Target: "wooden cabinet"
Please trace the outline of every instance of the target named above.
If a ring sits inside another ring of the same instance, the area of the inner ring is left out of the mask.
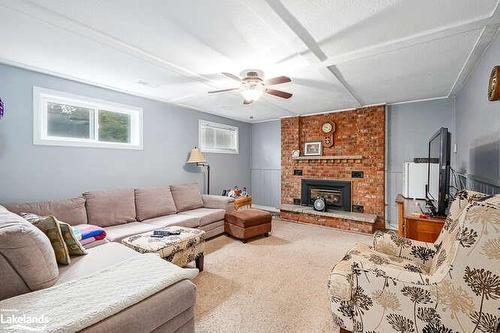
[[[429,242],[434,242],[440,233],[445,221],[445,217],[427,217],[429,218],[420,217],[421,212],[417,204],[418,203],[423,206],[425,205],[425,200],[421,200],[405,199],[402,195],[398,195],[396,200],[398,215],[398,232],[400,236],[420,241]]]

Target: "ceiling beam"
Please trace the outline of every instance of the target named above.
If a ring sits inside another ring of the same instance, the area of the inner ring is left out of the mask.
[[[320,68],[324,66],[323,62],[328,59],[328,58],[314,38],[309,32],[287,8],[283,4],[280,0],[265,0],[272,9],[292,31],[306,46],[315,56],[318,64],[321,64]],[[356,94],[352,88],[346,81],[338,69],[334,66],[328,66],[327,78],[333,76],[343,86],[345,90],[356,102],[360,106],[364,105],[364,103],[360,97]],[[327,72],[319,70],[323,75]]]
[[[473,48],[469,54],[466,61],[460,71],[450,91],[448,96],[454,96],[461,90],[472,73],[477,64],[484,53],[493,41],[500,27],[500,2],[498,2],[496,7],[491,16],[490,21],[486,26],[484,26]]]
[[[179,75],[191,78],[195,81],[205,84],[213,88],[218,87],[212,80],[204,76],[152,54],[144,49],[131,45],[121,40],[87,25],[39,5],[30,1],[18,1],[12,2],[0,0],[0,7],[3,7],[34,19],[44,24],[49,25],[79,36],[113,48],[118,51],[150,63],[161,68],[171,71]]]
[[[323,65],[331,66],[367,57],[372,57],[379,54],[392,52],[412,46],[445,38],[475,30],[483,29],[487,25],[500,24],[499,9],[499,1],[495,8],[490,14],[479,18],[425,31],[423,32],[397,39],[392,40],[341,54],[329,57],[323,61]]]

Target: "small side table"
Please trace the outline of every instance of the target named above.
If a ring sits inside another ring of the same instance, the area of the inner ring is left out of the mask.
[[[396,201],[398,212],[398,230],[399,236],[426,242],[434,242],[438,237],[445,222],[446,217],[433,217],[423,218],[419,217],[420,209],[415,205],[415,201],[412,199],[405,199],[400,193],[397,197]],[[425,205],[425,200],[416,200],[423,205]]]
[[[252,197],[250,196],[240,196],[242,197],[235,198],[234,205],[235,209],[237,210],[243,207],[251,208],[252,204]]]

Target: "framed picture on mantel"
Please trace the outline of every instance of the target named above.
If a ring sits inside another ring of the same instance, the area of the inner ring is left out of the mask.
[[[319,142],[307,142],[305,143],[304,152],[304,156],[321,156],[322,154],[322,142],[318,141]]]

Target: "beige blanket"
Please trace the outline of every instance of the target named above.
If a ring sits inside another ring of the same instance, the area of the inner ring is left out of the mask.
[[[197,270],[181,268],[168,262],[153,254],[144,254],[109,267],[101,271],[79,279],[70,281],[56,286],[0,301],[0,332],[73,332],[81,330],[117,313],[142,300],[181,280],[195,278]]]

